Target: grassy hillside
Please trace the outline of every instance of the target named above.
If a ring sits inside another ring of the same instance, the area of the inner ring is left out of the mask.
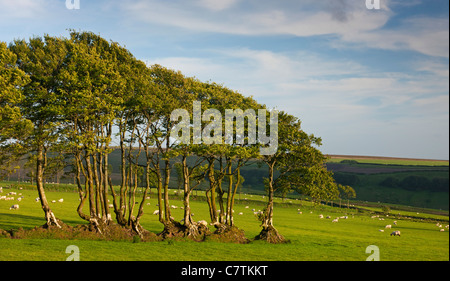
[[[333,156],[326,166],[332,171],[337,182],[352,186],[355,190],[357,194],[357,200],[361,201],[380,202],[418,207],[449,210],[449,170],[448,161],[438,161],[384,158],[385,159],[375,158],[360,158],[350,157],[346,159],[339,157],[335,158]]]
[[[449,161],[383,157],[357,156],[330,155],[326,167],[333,172],[336,181],[342,184],[352,186],[357,194],[356,200],[362,202],[367,201],[406,205],[416,207],[449,210]],[[253,162],[242,168],[241,173],[245,180],[238,194],[247,193],[265,195],[263,180],[267,175],[267,167]],[[112,170],[112,178],[113,184],[120,184],[121,180],[120,171],[120,150],[115,149],[109,156],[109,160]],[[175,170],[172,170],[170,188],[177,188],[178,176]],[[60,182],[74,182],[72,177],[60,178]],[[25,171],[19,172],[11,177],[11,180],[17,179],[17,175],[25,175]],[[292,198],[299,198],[300,195],[295,192],[287,195]],[[201,185],[199,189],[204,189],[208,186],[206,182]],[[48,179],[49,183],[57,179]],[[142,164],[145,158],[141,158]]]
[[[444,216],[398,211],[385,214],[377,207],[360,210],[312,205],[309,201],[289,200],[282,202],[281,198],[276,198],[274,225],[292,243],[276,245],[255,241],[248,244],[238,244],[209,241],[201,243],[182,240],[171,240],[158,242],[108,241],[79,239],[73,240],[58,239],[50,237],[40,237],[29,239],[14,239],[0,238],[0,260],[18,260],[63,261],[70,255],[65,252],[66,246],[75,245],[80,249],[80,260],[85,261],[91,260],[158,261],[336,261],[364,261],[369,255],[365,251],[369,245],[376,245],[380,251],[380,260],[385,261],[449,261],[449,241],[448,228],[443,232],[439,231],[436,221],[444,225],[448,224],[448,215]],[[4,193],[14,191],[23,195],[19,210],[9,210],[12,201],[0,200],[0,229],[29,229],[44,224],[43,213],[39,204],[33,199],[38,195],[34,189],[4,189]],[[262,196],[246,194],[244,198],[236,201],[235,214],[242,212],[242,215],[235,215],[236,225],[245,231],[246,236],[251,239],[260,232],[260,223],[253,214],[252,209],[263,209],[265,200]],[[57,217],[72,226],[86,223],[77,216],[78,195],[67,187],[64,191],[47,191],[48,200],[57,200],[50,205]],[[151,194],[150,205],[146,205],[144,209],[145,213],[141,221],[144,228],[155,233],[162,231],[162,225],[152,213],[156,208],[155,194]],[[208,220],[209,216],[206,202],[202,200],[202,193],[198,191],[198,197],[191,200],[191,206],[195,220]],[[174,208],[172,214],[177,221],[182,218],[183,210]],[[319,218],[320,214],[334,218],[348,215],[348,219],[341,218],[336,224],[331,219]],[[393,229],[401,231],[402,237],[394,237],[389,235]],[[171,204],[181,206],[182,202],[174,196],[171,200]],[[382,232],[387,224],[393,224],[395,220],[398,224]],[[56,202],[61,198],[65,199],[63,203]]]

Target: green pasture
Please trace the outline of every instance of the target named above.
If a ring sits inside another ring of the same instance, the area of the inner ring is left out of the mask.
[[[372,164],[391,165],[395,165],[418,166],[449,166],[449,160],[427,160],[417,159],[387,158],[389,157],[383,158],[372,157],[362,158],[355,158],[350,156],[346,157],[335,157],[331,156],[326,162],[338,163],[344,160],[354,160],[360,163]]]
[[[297,200],[278,200],[275,209],[274,226],[291,242],[287,244],[275,245],[257,241],[246,244],[223,243],[213,241],[197,242],[187,241],[137,242],[43,239],[18,239],[0,238],[0,260],[14,260],[63,261],[70,255],[65,253],[67,245],[76,245],[80,251],[80,260],[136,261],[140,260],[163,261],[216,261],[220,260],[231,261],[353,261],[364,261],[369,256],[365,249],[370,245],[376,245],[380,251],[380,260],[409,261],[449,261],[449,234],[448,229],[441,233],[434,219],[447,219],[441,224],[448,225],[448,217],[427,215],[424,220],[406,218],[409,213],[403,212],[401,219],[393,217],[401,211],[373,218],[370,211],[362,213],[355,210],[325,206],[313,206],[310,202]],[[11,191],[17,192],[16,200],[21,192],[24,197],[20,202],[0,200],[0,228],[5,230],[21,228],[28,229],[42,225],[44,221],[40,203],[34,201],[38,192],[31,190],[3,189],[2,196]],[[260,196],[243,194],[235,207],[235,224],[245,231],[247,238],[251,239],[259,233],[260,228],[252,209],[260,210],[264,208],[264,199]],[[50,203],[52,209],[58,218],[70,225],[84,224],[75,211],[79,201],[77,192],[67,192],[47,191],[48,201],[64,198],[64,203]],[[144,206],[145,214],[141,221],[144,228],[155,233],[161,232],[162,227],[153,211],[157,209],[155,196],[151,194],[150,205]],[[196,220],[209,220],[207,204],[202,200],[191,200],[191,206]],[[177,220],[182,219],[183,209],[172,209],[172,215]],[[171,205],[182,206],[182,200],[174,198],[170,201]],[[389,236],[393,230],[401,230],[401,237]],[[335,224],[331,219],[342,216],[348,216],[348,219],[341,219]],[[19,210],[8,210],[12,204],[19,204]],[[387,224],[391,224],[393,228],[380,232]],[[319,214],[333,218],[320,220]],[[393,225],[393,220],[397,220],[397,226]]]

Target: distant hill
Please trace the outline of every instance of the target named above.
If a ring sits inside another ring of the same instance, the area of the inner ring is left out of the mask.
[[[416,207],[449,210],[449,161],[421,159],[363,156],[335,155],[327,155],[331,158],[327,162],[327,169],[333,172],[335,180],[340,184],[352,186],[356,192],[358,201],[365,201],[398,204]],[[245,180],[239,193],[265,194],[263,178],[267,176],[267,167],[253,162],[242,168],[241,173]],[[113,184],[120,184],[121,180],[120,169],[121,162],[120,157],[120,150],[116,149],[109,155],[109,162],[112,167],[112,178]],[[170,188],[178,188],[177,183],[178,176],[174,168],[171,175]],[[21,175],[21,180],[27,180],[26,172],[20,171],[10,177],[11,181],[17,179],[17,175]],[[73,183],[73,177],[61,177],[60,182]],[[199,189],[206,189],[206,182]],[[299,196],[299,194],[293,193],[287,196]],[[49,179],[48,182],[57,181],[56,179]]]

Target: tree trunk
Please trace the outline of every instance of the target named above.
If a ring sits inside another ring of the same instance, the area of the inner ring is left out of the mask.
[[[259,235],[254,239],[259,240],[264,240],[270,243],[285,243],[286,239],[274,228],[273,223],[273,204],[274,190],[273,186],[274,174],[274,170],[275,162],[267,163],[269,167],[269,180],[268,185],[269,189],[268,192],[268,203],[266,209],[265,209],[261,219],[262,221],[262,229]]]
[[[46,222],[45,227],[56,226],[60,228],[62,227],[58,222],[58,220],[53,213],[50,208],[45,194],[43,181],[44,167],[44,149],[43,145],[38,145],[37,155],[36,170],[36,183],[41,205],[45,215]]]

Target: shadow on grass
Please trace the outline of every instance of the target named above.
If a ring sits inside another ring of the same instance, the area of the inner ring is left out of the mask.
[[[7,230],[15,229],[20,228],[27,229],[31,229],[35,227],[39,227],[45,224],[44,215],[40,216],[33,216],[14,213],[6,213],[2,212],[4,213],[0,213],[0,229]],[[79,224],[79,221],[73,220],[63,220],[63,222],[69,225],[74,225]]]

